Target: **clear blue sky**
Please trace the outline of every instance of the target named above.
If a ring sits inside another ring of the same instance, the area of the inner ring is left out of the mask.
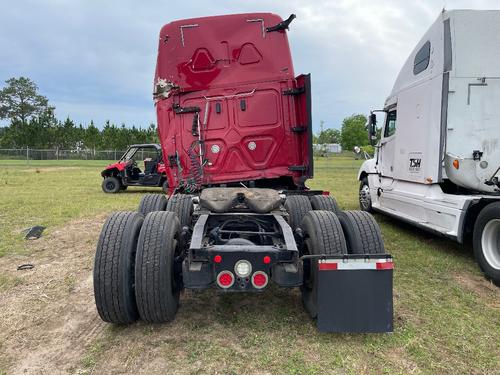
[[[151,96],[158,35],[161,25],[176,19],[210,15],[261,11],[277,13],[284,18],[294,12],[297,16],[289,33],[296,73],[311,73],[313,82],[313,119],[315,130],[319,129],[319,120],[325,120],[325,127],[340,127],[343,118],[354,113],[366,113],[371,108],[381,107],[392,86],[400,67],[422,35],[439,14],[444,5],[448,9],[460,8],[499,9],[499,0],[423,0],[411,2],[396,0],[336,0],[238,1],[230,0],[206,1],[110,1],[82,0],[3,1],[0,14],[0,81],[23,75],[32,78],[38,85],[40,90],[56,108],[56,115],[61,119],[67,116],[86,125],[92,118],[99,127],[108,119],[117,124],[145,125],[156,120]]]

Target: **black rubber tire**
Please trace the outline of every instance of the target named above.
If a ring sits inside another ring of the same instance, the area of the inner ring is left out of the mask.
[[[165,179],[162,183],[161,187],[162,187],[163,192],[166,194],[168,194],[169,190],[168,179]]]
[[[175,258],[180,250],[180,223],[174,212],[157,211],[148,214],[141,229],[138,241],[135,271],[136,286],[135,290],[138,309],[140,317],[147,322],[156,323],[163,323],[173,320],[178,309],[180,289],[179,275],[175,275]]]
[[[307,196],[301,195],[291,195],[286,197],[284,206],[289,215],[288,221],[291,228],[295,231],[300,225],[306,214],[310,211],[312,211],[311,203]]]
[[[103,191],[106,193],[118,193],[121,189],[121,184],[120,180],[116,177],[110,176],[104,178],[101,186]]]
[[[482,209],[477,218],[474,226],[473,237],[473,246],[475,258],[479,266],[485,275],[487,279],[491,280],[495,285],[500,286],[500,269],[495,267],[495,265],[485,256],[482,241],[483,232],[488,223],[494,220],[500,220],[500,202],[491,203]],[[495,231],[491,239],[492,243],[497,242],[497,252],[500,252],[500,232]],[[496,254],[497,258],[500,254]]]
[[[369,189],[368,177],[363,177],[360,181],[359,191],[358,193],[360,209],[363,211],[368,212],[373,212],[372,204],[371,199],[368,191],[367,193],[366,189]],[[368,197],[364,197],[363,195],[368,193]],[[367,202],[363,202],[367,200],[369,201]]]
[[[347,254],[347,250],[346,241],[339,221],[335,213],[328,211],[310,211],[305,216],[301,224],[301,228],[304,236],[304,242],[302,250],[302,254],[307,255],[316,255],[320,254],[337,255]],[[318,268],[318,259],[304,259],[304,282],[301,288],[303,305],[310,316],[313,318],[317,318]]]
[[[97,245],[93,273],[94,293],[97,310],[102,320],[117,324],[129,324],[137,320],[138,316],[134,287],[135,280],[134,273],[137,241],[144,218],[137,212],[115,212],[108,218],[103,227]]]
[[[176,213],[179,219],[181,227],[182,229],[186,226],[191,227],[192,221],[192,216],[194,208],[191,195],[181,194],[175,194],[170,197],[165,210]]]
[[[165,195],[161,194],[147,194],[142,197],[138,208],[138,212],[144,215],[144,216],[151,212],[160,211],[165,211],[167,206],[167,199]]]
[[[310,198],[311,205],[313,210],[322,210],[334,212],[339,212],[340,210],[338,206],[337,201],[332,197],[328,195],[329,196],[321,195],[315,195]]]
[[[385,254],[385,251],[380,228],[378,224],[375,220],[372,215],[367,212],[361,211],[343,211],[338,213],[338,217],[341,224],[344,235],[347,242],[348,250],[349,254]]]

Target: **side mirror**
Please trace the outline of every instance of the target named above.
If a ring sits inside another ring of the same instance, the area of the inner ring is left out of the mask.
[[[368,121],[368,132],[370,143],[371,145],[375,145],[377,138],[376,132],[377,124],[377,119],[376,114],[372,112],[369,116]]]

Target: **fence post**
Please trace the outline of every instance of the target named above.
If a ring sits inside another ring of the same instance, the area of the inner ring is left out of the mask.
[[[26,161],[28,165],[29,163],[29,146],[26,146]]]
[[[116,151],[116,149],[114,149],[114,160],[117,160]]]

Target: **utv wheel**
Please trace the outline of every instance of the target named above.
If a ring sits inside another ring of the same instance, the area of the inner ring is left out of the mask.
[[[167,204],[167,200],[164,194],[147,194],[142,197],[138,208],[138,212],[144,215],[144,216],[151,212],[160,211],[165,211]]]
[[[372,203],[371,199],[370,190],[367,177],[363,177],[360,182],[359,193],[359,200],[360,208],[362,211],[371,212],[373,211],[372,207]]]
[[[136,289],[135,288],[138,310],[141,318],[147,322],[156,323],[161,323],[173,320],[178,308],[181,285],[180,275],[176,275],[175,259],[180,253],[180,224],[177,217],[173,212],[150,212],[146,217],[139,236],[135,269]]]
[[[176,194],[171,196],[167,203],[166,210],[172,212],[176,213],[179,219],[181,227],[182,228],[186,226],[191,227],[192,217],[194,206],[192,200],[192,196],[183,194]]]
[[[315,195],[310,198],[310,202],[313,210],[323,210],[327,211],[336,212],[340,211],[340,210],[336,201],[334,197],[322,195]]]
[[[308,197],[301,195],[291,195],[286,197],[286,200],[284,206],[289,215],[289,224],[291,228],[295,231],[300,225],[305,216],[308,212],[312,210],[311,202],[309,201]]]
[[[94,293],[97,310],[103,321],[119,324],[128,324],[134,322],[138,317],[134,287],[134,274],[136,247],[139,234],[143,221],[143,216],[135,212],[114,212],[107,220],[102,229],[97,246],[93,271]]]
[[[304,241],[302,249],[302,254],[307,255],[316,255],[320,254],[337,255],[342,255],[347,253],[346,243],[339,220],[333,212],[329,211],[311,211],[305,215],[301,225],[304,236]],[[303,304],[306,310],[312,318],[317,318],[318,272],[318,259],[304,259],[304,280],[302,288],[301,286]]]
[[[487,278],[491,280],[498,286],[500,286],[500,202],[498,203],[492,203],[483,208],[477,218],[474,226],[473,241],[474,254],[477,262]]]
[[[344,211],[337,214],[341,224],[344,235],[347,242],[347,246],[349,254],[385,254],[384,246],[380,229],[377,223],[371,214],[363,211]]]
[[[165,179],[162,184],[162,189],[165,194],[168,194],[169,190],[168,180],[166,179]]]
[[[102,183],[102,190],[106,193],[117,193],[120,191],[121,185],[120,181],[118,178],[111,176],[107,176],[109,177],[105,177]]]

